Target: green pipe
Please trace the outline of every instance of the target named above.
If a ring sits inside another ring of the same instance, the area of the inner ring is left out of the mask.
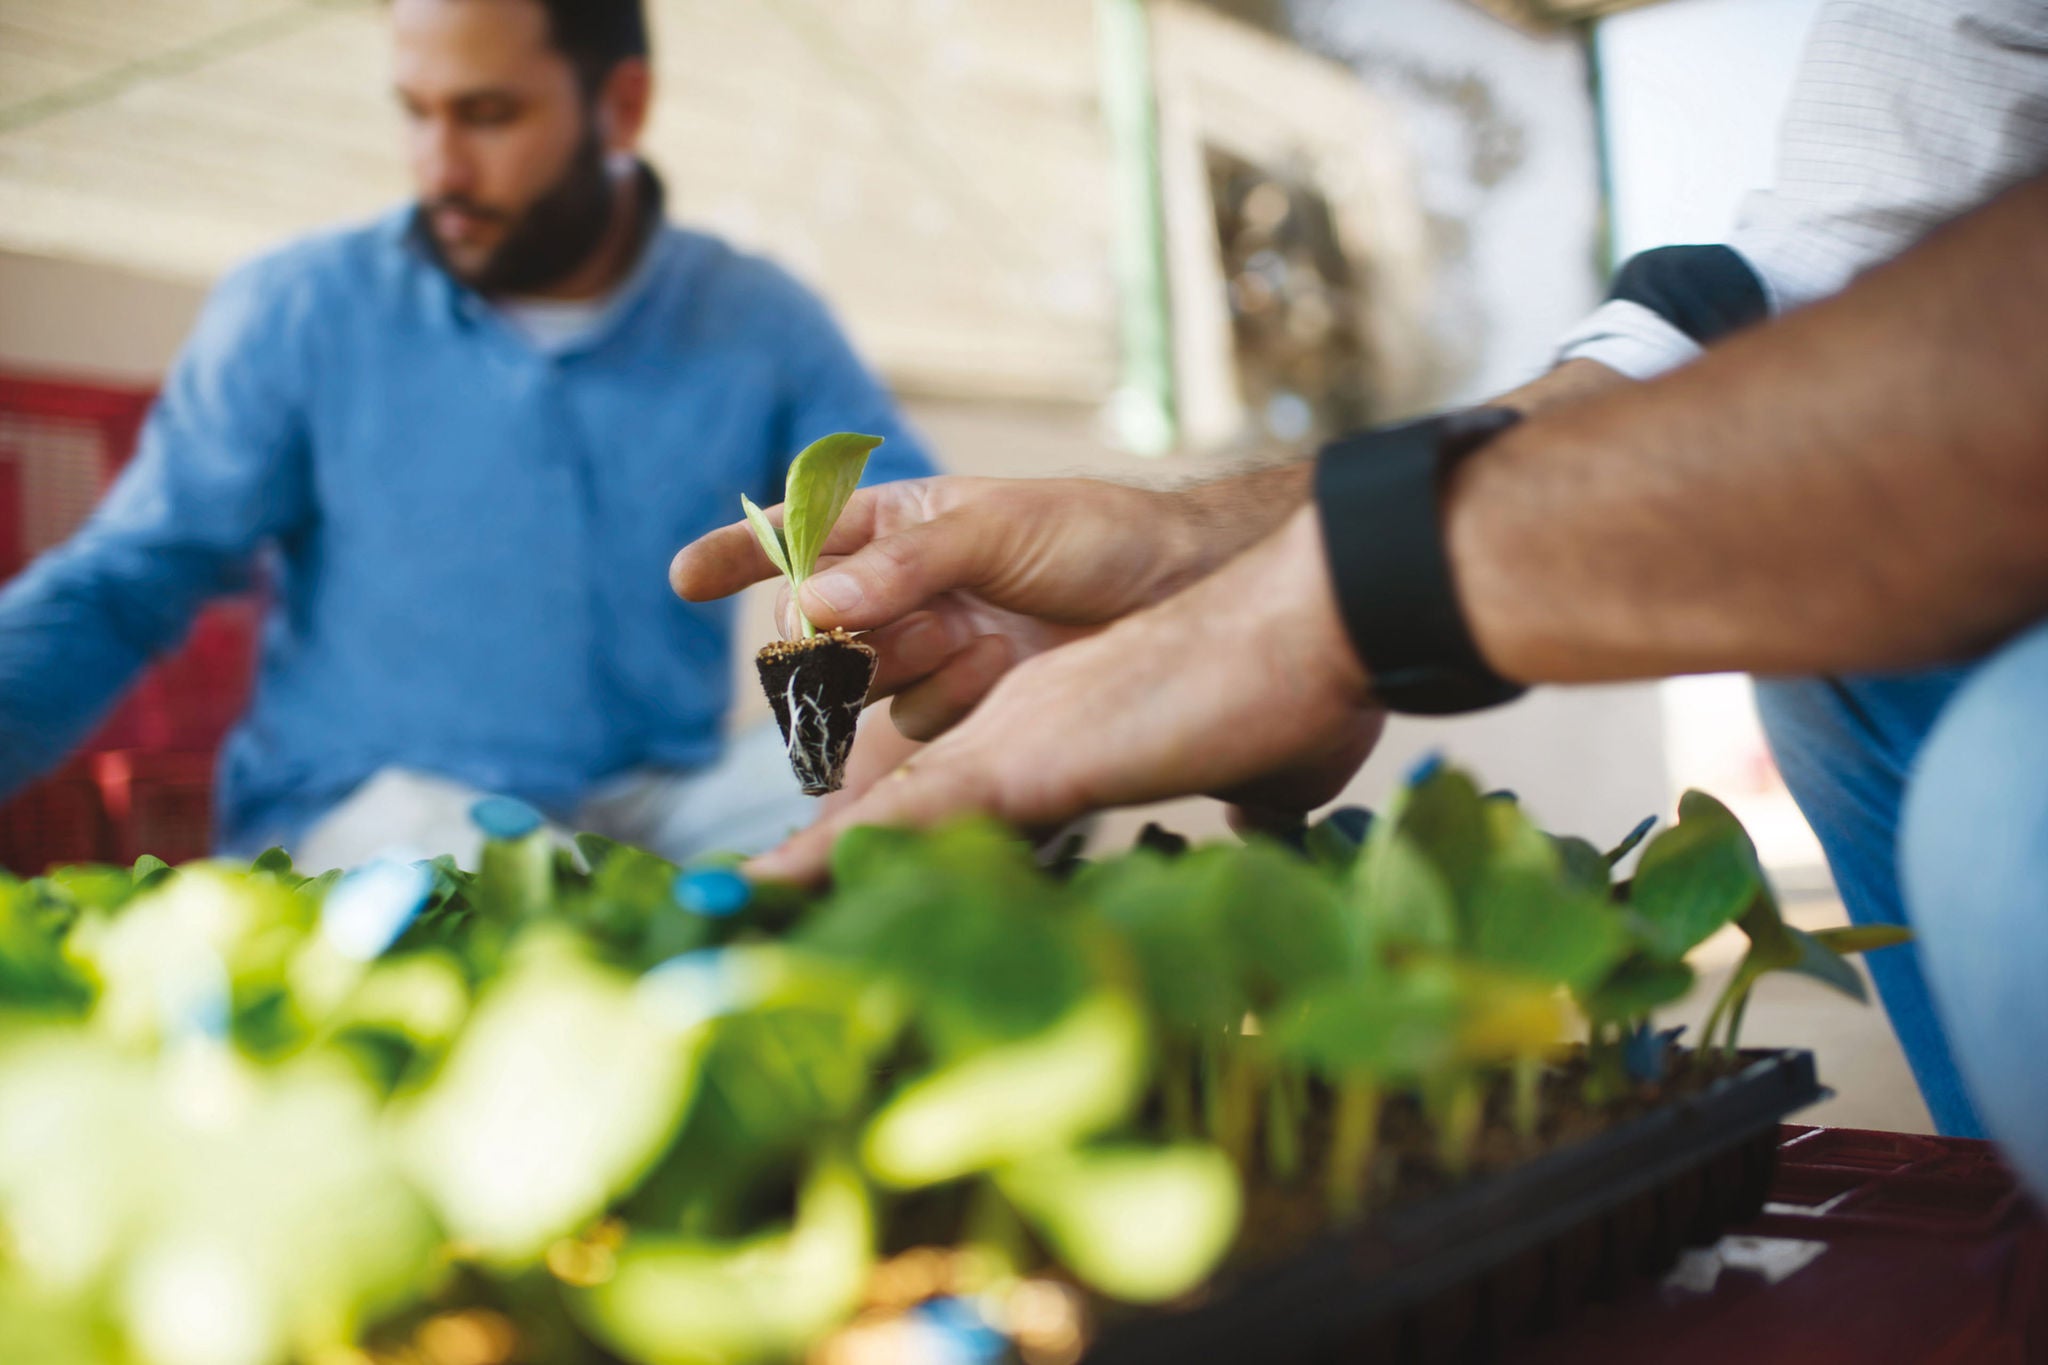
[[[1098,0],[1104,112],[1112,149],[1115,264],[1121,315],[1121,377],[1112,412],[1113,425],[1123,445],[1139,455],[1158,456],[1173,450],[1178,438],[1170,295],[1150,27],[1145,0]]]

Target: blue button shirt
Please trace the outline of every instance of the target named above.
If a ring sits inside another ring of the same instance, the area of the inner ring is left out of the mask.
[[[701,234],[657,225],[633,273],[593,330],[575,345],[547,354],[427,259],[403,210],[370,225],[306,239],[234,272],[212,295],[145,428],[135,459],[86,526],[0,591],[0,794],[21,785],[78,744],[150,658],[174,647],[207,598],[243,587],[260,557],[271,596],[253,702],[221,753],[217,842],[239,852],[293,837],[377,769],[402,764],[563,811],[600,779],[640,765],[692,768],[716,757],[731,698],[732,604],[682,604],[667,588],[666,565],[679,546],[737,516],[740,495],[778,502],[789,459],[817,436],[848,429],[887,437],[870,462],[867,483],[928,474],[929,458],[817,299],[780,270]]]

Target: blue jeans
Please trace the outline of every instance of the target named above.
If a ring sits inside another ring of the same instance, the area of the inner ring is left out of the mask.
[[[1920,674],[1846,679],[1758,681],[1759,709],[1788,785],[1822,842],[1852,921],[1910,924],[1916,943],[1871,954],[1868,965],[1936,1124],[1945,1134],[1997,1137],[2038,1193],[2048,1194],[2048,625],[2043,623],[1977,664]]]

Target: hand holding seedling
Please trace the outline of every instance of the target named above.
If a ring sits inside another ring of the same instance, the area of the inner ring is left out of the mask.
[[[964,812],[982,811],[1026,828],[1050,828],[1092,810],[1205,792],[1256,805],[1307,810],[1335,796],[1377,741],[1382,717],[1369,703],[1365,677],[1348,645],[1327,580],[1317,520],[1303,511],[1274,536],[1193,587],[1081,640],[1021,664],[1004,677],[972,715],[870,793],[755,863],[750,870],[762,878],[806,882],[820,878],[835,837],[854,825],[930,825]]]
[[[894,723],[910,739],[932,739],[958,722],[1014,665],[1158,601],[1210,572],[1279,524],[1301,502],[1306,466],[1256,473],[1172,493],[1083,479],[1012,480],[948,477],[884,485],[856,493],[823,548],[819,571],[782,600],[779,616],[785,636],[797,635],[805,618],[817,629],[863,630],[881,656],[874,696],[894,696]],[[695,602],[723,597],[777,573],[749,526],[735,523],[680,551],[670,571],[677,594]],[[784,509],[772,508],[764,518],[779,524]]]

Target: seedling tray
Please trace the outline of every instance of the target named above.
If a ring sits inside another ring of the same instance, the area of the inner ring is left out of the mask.
[[[1773,1177],[1780,1120],[1824,1096],[1809,1051],[1744,1052],[1744,1067],[1697,1092],[1600,1134],[1434,1198],[1393,1209],[1346,1230],[1322,1237],[1292,1256],[1221,1279],[1205,1300],[1176,1312],[1112,1324],[1085,1358],[1086,1365],[1175,1365],[1188,1361],[1485,1361],[1514,1339],[1556,1325],[1588,1301],[1611,1297],[1631,1281],[1668,1269],[1684,1246],[1706,1244],[1761,1212]]]

